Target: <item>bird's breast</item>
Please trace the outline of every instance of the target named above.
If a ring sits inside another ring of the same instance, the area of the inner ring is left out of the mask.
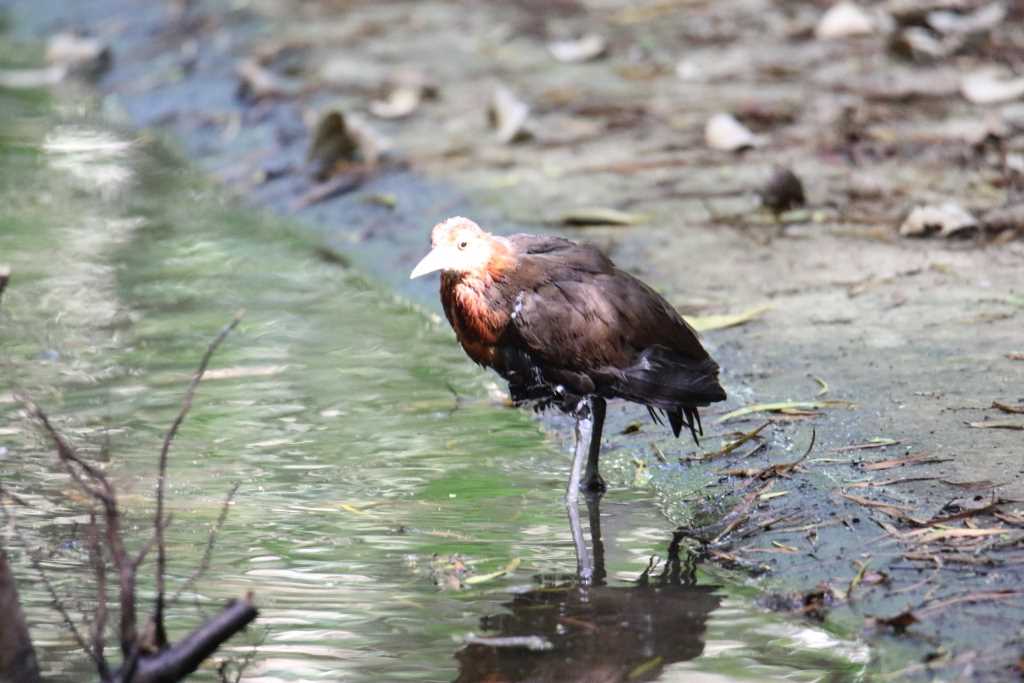
[[[470,358],[480,364],[495,367],[497,345],[509,321],[508,312],[490,300],[483,289],[474,283],[459,282],[452,287],[450,293],[450,321],[460,343]]]

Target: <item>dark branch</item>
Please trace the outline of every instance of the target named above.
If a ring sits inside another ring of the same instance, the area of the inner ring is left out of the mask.
[[[171,599],[171,603],[176,603],[182,593],[192,588],[196,582],[209,568],[218,533],[225,523],[232,501],[240,486],[240,482],[236,482],[229,491],[221,508],[218,518],[210,531],[204,552],[199,564],[191,576],[180,586]]]
[[[16,584],[4,549],[0,546],[0,625],[0,680],[36,683],[40,680],[36,658],[17,592]]]
[[[181,680],[197,669],[200,664],[222,644],[244,628],[256,618],[258,612],[252,603],[251,594],[244,599],[230,602],[223,611],[174,645],[152,655],[139,657],[128,677],[121,674],[114,680],[119,683],[169,683]]]
[[[165,597],[166,550],[164,540],[164,498],[166,486],[166,477],[169,450],[178,430],[191,408],[195,393],[200,382],[214,353],[227,336],[240,323],[243,313],[240,311],[220,332],[209,345],[187,389],[179,412],[165,436],[159,458],[156,510],[154,523],[157,551],[156,584],[156,598],[153,619],[157,647],[163,649],[167,644],[167,640],[163,617]]]
[[[9,282],[10,278],[10,271],[8,267],[4,266],[0,266],[0,301]]]

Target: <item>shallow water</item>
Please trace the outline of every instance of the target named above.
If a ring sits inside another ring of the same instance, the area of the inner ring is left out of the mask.
[[[246,681],[763,680],[857,680],[866,676],[869,654],[860,643],[803,623],[786,621],[753,609],[749,589],[713,585],[705,575],[660,578],[663,562],[647,583],[637,583],[653,555],[665,559],[672,528],[644,490],[612,490],[602,502],[605,584],[583,589],[570,580],[576,560],[562,500],[569,455],[532,418],[493,399],[493,378],[470,365],[441,321],[327,259],[293,226],[244,208],[192,171],[161,143],[104,124],[84,96],[0,92],[0,262],[15,274],[0,307],[0,353],[4,386],[31,394],[87,456],[103,464],[117,486],[135,548],[148,539],[156,456],[190,375],[207,343],[238,309],[246,309],[244,321],[219,350],[171,452],[169,548],[172,591],[195,569],[228,488],[241,483],[208,571],[168,615],[174,639],[227,599],[252,590],[262,611],[257,625],[219,655],[251,658]],[[11,553],[44,669],[55,680],[79,680],[91,670],[58,619],[24,554],[37,553],[76,619],[91,611],[93,594],[83,549],[84,508],[41,437],[19,411],[8,390],[0,390],[0,479],[30,504],[1,537]],[[536,650],[463,644],[468,636],[535,636]],[[212,665],[195,679],[218,680]]]

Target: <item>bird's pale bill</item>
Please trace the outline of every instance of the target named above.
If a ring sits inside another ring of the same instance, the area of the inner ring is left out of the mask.
[[[410,279],[414,279],[433,272],[445,269],[451,261],[453,254],[448,252],[455,250],[447,245],[439,245],[431,250],[415,267],[410,274]]]

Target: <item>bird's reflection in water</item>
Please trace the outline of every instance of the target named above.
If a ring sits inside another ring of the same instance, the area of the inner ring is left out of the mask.
[[[455,653],[460,669],[456,683],[529,681],[558,683],[573,682],[652,681],[671,663],[691,660],[702,654],[708,616],[721,604],[716,586],[697,586],[692,562],[680,560],[678,535],[669,546],[666,560],[659,568],[653,562],[634,585],[607,586],[597,497],[587,497],[594,553],[591,561],[585,547],[581,547],[578,518],[570,507],[570,521],[577,544],[580,574],[575,578],[542,583],[542,587],[514,595],[506,612],[482,618],[480,637]]]

